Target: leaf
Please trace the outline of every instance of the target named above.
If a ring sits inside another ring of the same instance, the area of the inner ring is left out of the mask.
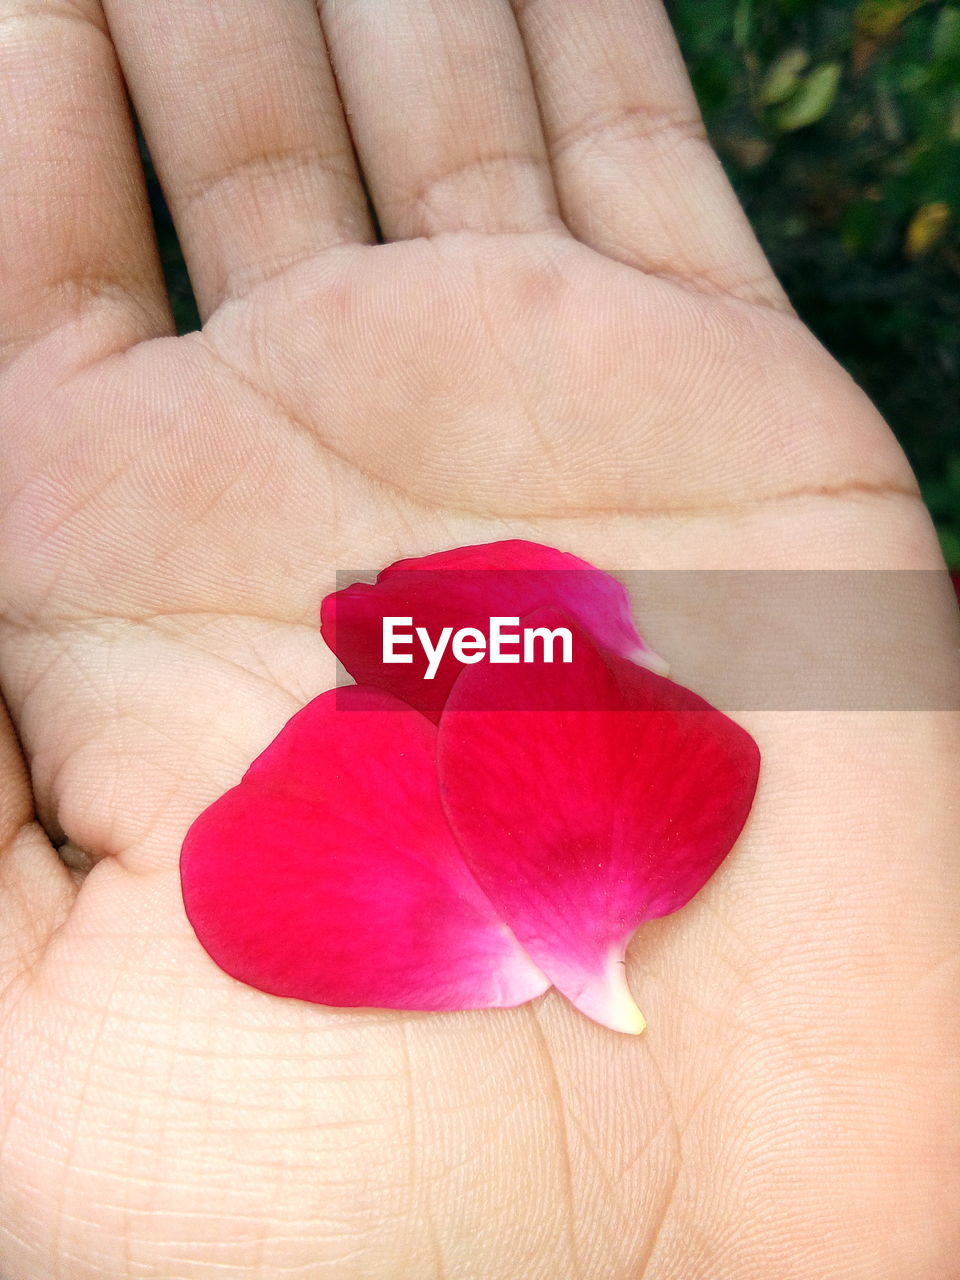
[[[925,4],[928,0],[861,0],[854,13],[854,24],[857,31],[863,35],[876,39],[884,39],[894,34],[907,17]]]
[[[733,40],[736,47],[742,49],[749,47],[752,24],[753,12],[753,0],[737,0],[733,18]]]
[[[770,65],[759,91],[759,100],[764,107],[783,103],[796,92],[800,85],[803,72],[807,69],[810,59],[807,51],[799,46],[783,51]]]
[[[895,36],[905,19],[925,4],[928,0],[862,0],[855,10],[854,19],[855,36],[852,54],[852,66],[855,74],[859,75],[866,70],[883,44]]]
[[[960,56],[960,9],[948,6],[941,11],[936,20],[931,37],[931,58],[936,62]]]
[[[904,252],[909,259],[915,259],[933,247],[944,235],[951,219],[951,209],[943,200],[922,205],[914,214],[907,228],[904,246]]]
[[[829,62],[814,68],[794,93],[775,114],[774,123],[781,132],[790,132],[814,124],[825,116],[833,104],[840,80],[842,69],[838,62]]]

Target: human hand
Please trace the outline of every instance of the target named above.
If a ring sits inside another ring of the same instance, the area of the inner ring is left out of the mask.
[[[105,0],[62,0],[0,0],[0,239],[2,682],[30,776],[7,734],[0,797],[0,1270],[5,1280],[455,1277],[459,1280],[945,1280],[960,1251],[956,717],[944,712],[767,712],[741,716],[765,754],[758,804],[733,857],[688,909],[638,934],[628,974],[650,1024],[643,1038],[620,1037],[588,1022],[552,993],[522,1009],[441,1015],[327,1009],[273,998],[230,981],[203,953],[183,914],[176,863],[184,831],[310,697],[334,682],[315,619],[336,568],[377,568],[401,556],[513,535],[550,543],[609,568],[938,568],[942,561],[907,465],[874,409],[791,314],[702,135],[690,89],[661,10],[645,0],[422,3],[309,0]],[[201,333],[172,336],[114,44],[173,211],[204,319]],[[947,658],[957,637],[946,588],[917,622]],[[376,245],[325,47],[330,54],[385,245]]]

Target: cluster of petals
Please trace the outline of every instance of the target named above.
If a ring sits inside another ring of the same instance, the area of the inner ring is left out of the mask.
[[[553,986],[590,1018],[616,1030],[638,1033],[645,1025],[625,982],[625,947],[641,922],[677,911],[704,885],[736,842],[753,802],[760,765],[757,745],[741,727],[693,693],[670,680],[633,625],[627,592],[615,578],[566,553],[528,542],[509,541],[459,549],[392,565],[371,584],[355,584],[325,599],[321,633],[356,683],[325,692],[298,712],[234,787],[203,812],[187,833],[180,862],[186,913],[203,947],[226,973],[268,993],[334,1006],[446,1010],[520,1006]],[[447,651],[428,680],[423,655],[384,662],[384,618],[411,618],[435,636],[445,628],[483,628],[494,616],[517,618],[521,625],[569,632],[569,661],[496,661],[485,655],[465,663]]]

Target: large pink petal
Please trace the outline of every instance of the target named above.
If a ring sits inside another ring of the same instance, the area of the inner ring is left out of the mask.
[[[412,617],[414,626],[424,626],[435,639],[444,627],[476,627],[488,633],[491,616],[522,617],[542,607],[558,607],[575,619],[603,649],[660,671],[666,666],[647,646],[634,628],[627,591],[619,581],[573,555],[527,541],[511,540],[459,548],[421,558],[401,560],[380,573],[375,584],[354,584],[325,598],[321,609],[323,637],[346,669],[359,683],[387,690],[437,721],[453,683],[464,667],[448,650],[432,680],[425,679],[427,664],[418,645],[411,646],[412,665],[386,664],[383,660],[383,617]]]
[[[548,984],[518,945],[468,871],[446,823],[439,800],[435,765],[436,727],[382,692],[354,688],[320,695],[292,719],[236,786],[200,815],[186,837],[180,861],[186,912],[202,945],[221,968],[246,983],[269,993],[331,1005],[433,1010],[518,1005],[543,992]]]
[[[678,910],[701,888],[735,843],[753,802],[760,756],[750,735],[699,697],[651,672],[600,654],[583,632],[573,628],[572,665],[482,665],[465,670],[455,685],[440,723],[438,759],[443,803],[469,867],[535,963],[579,1009],[613,1029],[639,1032],[644,1023],[626,987],[623,962],[627,943],[640,922]],[[536,617],[538,625],[571,625],[561,614]]]

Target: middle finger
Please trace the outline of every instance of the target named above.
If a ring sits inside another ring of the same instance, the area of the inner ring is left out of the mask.
[[[385,238],[400,239],[452,231],[500,232],[537,230],[560,225],[538,110],[519,31],[507,0],[416,0],[319,0],[320,13],[361,162]]]

